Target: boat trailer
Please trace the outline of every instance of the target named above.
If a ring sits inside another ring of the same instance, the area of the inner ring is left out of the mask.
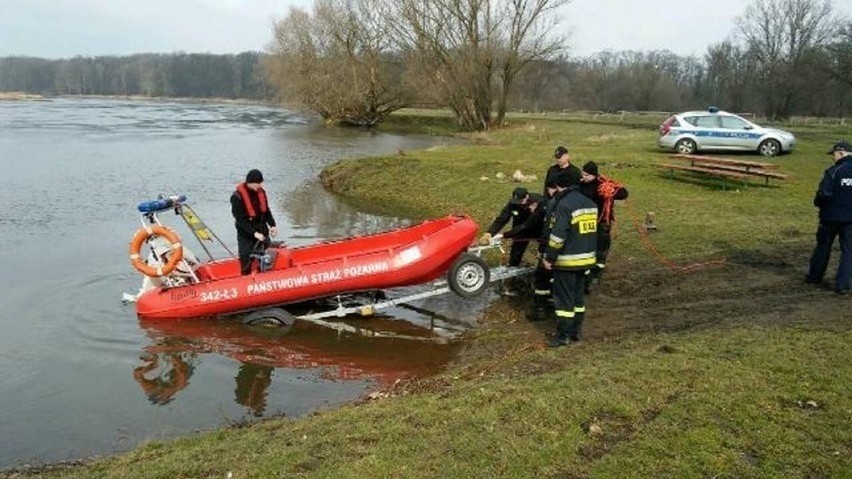
[[[337,306],[320,312],[297,315],[293,318],[338,331],[376,338],[392,338],[444,343],[448,342],[465,329],[449,321],[432,318],[430,328],[438,337],[405,335],[362,328],[340,321],[329,321],[328,318],[342,318],[350,315],[371,316],[379,311],[394,307],[403,307],[412,302],[446,294],[454,291],[445,278],[425,284],[428,290],[406,294],[393,298],[377,299],[373,297],[338,295],[332,298]],[[489,283],[530,274],[536,269],[530,266],[514,267],[500,265],[489,268],[487,274]],[[482,251],[500,247],[499,243],[494,245],[471,247],[468,252],[479,255]],[[351,305],[351,300],[357,301],[361,299],[364,303]]]

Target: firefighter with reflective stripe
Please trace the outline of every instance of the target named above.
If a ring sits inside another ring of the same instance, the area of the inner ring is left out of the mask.
[[[579,191],[581,175],[577,172],[556,178],[555,206],[552,213],[548,215],[548,222],[552,225],[542,264],[544,268],[553,270],[553,282],[552,293],[557,324],[556,336],[547,344],[551,347],[564,346],[579,340],[585,312],[584,291],[584,280],[587,271],[594,266],[596,259],[596,236],[598,213],[595,203]]]
[[[251,255],[254,248],[257,243],[268,244],[269,238],[277,235],[276,223],[268,205],[267,196],[262,186],[263,180],[262,173],[256,169],[252,169],[247,173],[245,182],[238,184],[235,191],[230,198],[232,213],[237,231],[238,251],[242,275],[247,275],[251,273]]]
[[[502,237],[513,240],[512,251],[511,249],[508,266],[519,266],[527,245],[534,242],[540,244],[544,219],[545,200],[543,196],[536,193],[529,193],[525,207],[529,216],[521,223],[502,233]],[[502,294],[508,296],[515,296],[519,295],[517,288],[525,283],[519,278],[510,278],[504,281],[504,287]],[[514,259],[511,254],[515,252],[516,244],[520,252]],[[494,237],[495,241],[500,239],[501,233]]]
[[[552,227],[552,216],[556,203],[555,197],[557,190],[554,175],[545,186],[549,198],[540,213],[542,220],[538,251],[539,260],[534,275],[534,296],[532,312],[526,317],[530,321],[542,321],[551,317],[553,308],[551,304],[553,275],[552,270],[544,268],[543,261],[544,255]]]
[[[605,267],[612,241],[611,232],[615,220],[614,211],[614,201],[627,199],[629,192],[623,185],[611,179],[599,174],[598,165],[592,161],[583,164],[580,191],[595,202],[599,211],[598,219],[596,255],[596,264],[590,271],[586,278],[586,294],[589,294],[591,287],[598,283]]]

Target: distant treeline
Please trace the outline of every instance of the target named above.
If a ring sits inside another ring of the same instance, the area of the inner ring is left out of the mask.
[[[819,46],[804,51],[797,58],[768,60],[759,56],[766,48],[724,41],[709,47],[703,56],[681,56],[665,50],[644,52],[636,51],[604,52],[577,59],[562,55],[529,61],[515,76],[507,100],[508,109],[535,112],[572,110],[673,112],[716,105],[729,111],[754,113],[779,119],[795,115],[845,117],[852,106],[852,26],[845,26]],[[87,57],[51,60],[28,57],[0,57],[0,90],[50,95],[63,94],[250,99],[296,101],[334,120],[336,115],[379,111],[369,100],[384,102],[388,112],[406,106],[450,107],[445,86],[416,70],[416,62],[404,52],[389,50],[376,57],[381,69],[363,68],[356,55],[335,52],[305,60],[304,55],[250,52],[226,55],[182,53]],[[389,71],[373,89],[354,88],[376,71]],[[294,88],[293,77],[301,75],[304,92]],[[455,91],[469,93],[462,83]],[[489,88],[496,82],[483,81]]]
[[[712,105],[734,112],[749,113],[781,119],[795,115],[829,117],[848,117],[852,108],[852,34],[842,43],[836,43],[802,60],[794,67],[770,71],[756,60],[753,51],[725,42],[710,46],[704,56],[681,56],[665,50],[644,52],[636,51],[602,52],[585,58],[536,62],[520,73],[509,100],[513,108],[530,111],[591,110],[611,112],[624,111],[649,111],[668,112],[705,108]]]
[[[12,91],[50,95],[66,94],[75,95],[107,95],[165,97],[223,98],[236,99],[267,99],[274,96],[274,92],[265,82],[259,67],[261,54],[256,52],[246,52],[238,54],[207,54],[185,53],[163,54],[142,54],[123,56],[78,57],[53,60],[29,57],[0,57],[0,91]]]

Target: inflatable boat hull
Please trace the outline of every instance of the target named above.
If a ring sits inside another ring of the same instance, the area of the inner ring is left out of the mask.
[[[239,259],[218,260],[202,264],[195,270],[200,282],[173,288],[158,288],[142,293],[137,299],[137,312],[140,317],[178,319],[231,314],[265,307],[305,301],[345,293],[376,290],[425,283],[443,275],[461,254],[465,252],[474,239],[478,226],[472,219],[462,216],[448,216],[409,227],[378,234],[322,243],[296,248],[277,248],[272,270],[240,276]]]

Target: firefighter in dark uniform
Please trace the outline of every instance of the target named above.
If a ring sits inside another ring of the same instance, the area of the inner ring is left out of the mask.
[[[269,236],[274,237],[277,233],[276,223],[268,205],[267,195],[262,187],[263,179],[262,173],[256,169],[252,169],[247,173],[245,182],[238,184],[235,191],[230,198],[232,214],[235,220],[235,225],[237,230],[238,250],[242,275],[247,275],[251,273],[251,253],[258,243],[266,245],[269,241]]]
[[[552,311],[551,299],[553,275],[552,270],[544,268],[543,261],[544,255],[550,234],[552,225],[548,219],[554,209],[556,200],[554,196],[557,191],[555,174],[544,187],[548,198],[540,212],[542,221],[538,252],[539,260],[534,275],[534,291],[533,308],[527,319],[531,321],[542,321],[550,318]]]
[[[536,194],[530,195],[526,188],[518,187],[512,192],[512,197],[479,240],[480,244],[487,245],[505,238],[516,238],[510,249],[508,266],[519,266],[530,239],[539,237],[539,233],[535,233],[534,236],[525,236],[526,230],[531,226],[526,224],[536,206],[543,200]],[[511,229],[505,233],[499,233],[511,221],[512,225]]]
[[[540,241],[544,219],[545,200],[542,195],[535,193],[529,193],[525,204],[524,204],[526,219],[503,233],[495,235],[493,239],[498,240],[503,238],[510,239],[525,246],[531,242],[536,242]],[[510,255],[509,266],[516,266],[520,264],[520,256],[514,264]]]
[[[629,192],[623,185],[609,178],[599,175],[598,165],[592,160],[583,165],[580,191],[596,203],[598,210],[596,264],[590,271],[586,278],[586,295],[590,292],[591,287],[598,283],[605,267],[612,241],[611,232],[615,220],[614,211],[614,200],[625,200],[628,196]]]
[[[562,146],[558,146],[554,151],[555,164],[551,165],[545,173],[544,182],[545,186],[543,194],[548,199],[552,197],[552,194],[548,193],[547,185],[552,184],[557,176],[564,175],[570,172],[573,174],[581,175],[579,169],[571,163],[570,156],[566,147]]]
[[[551,225],[550,234],[542,263],[545,269],[553,270],[552,294],[557,325],[556,334],[548,345],[552,347],[564,346],[579,340],[585,312],[584,293],[585,274],[596,262],[596,235],[598,212],[595,203],[579,191],[580,181],[579,170],[556,178],[557,191],[552,213],[548,213],[546,223]]]
[[[842,295],[849,293],[852,274],[852,145],[845,141],[839,141],[828,152],[834,156],[834,164],[826,169],[814,199],[814,204],[819,210],[819,224],[816,236],[817,244],[811,257],[809,271],[805,281],[817,284],[821,282],[827,268],[834,240],[839,236],[841,254],[834,286],[835,292]]]

